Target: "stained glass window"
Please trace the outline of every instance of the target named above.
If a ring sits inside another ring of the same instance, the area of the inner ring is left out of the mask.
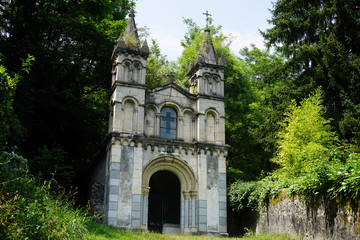
[[[176,112],[173,108],[167,107],[166,107],[161,110],[160,129],[160,137],[170,139],[174,139],[176,138],[177,122],[177,116]]]

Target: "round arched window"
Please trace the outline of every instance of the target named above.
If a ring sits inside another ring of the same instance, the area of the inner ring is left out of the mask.
[[[173,108],[169,107],[166,107],[161,110],[160,125],[160,136],[161,138],[174,139],[176,138],[177,122],[177,116],[176,112]]]

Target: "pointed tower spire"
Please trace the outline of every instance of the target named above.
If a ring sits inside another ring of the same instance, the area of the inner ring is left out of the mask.
[[[198,53],[197,60],[196,58],[196,63],[204,63],[216,65],[217,63],[217,59],[214,47],[212,41],[209,28],[208,27],[205,31],[205,33],[203,41]]]
[[[140,43],[138,35],[134,17],[135,17],[134,10],[135,9],[131,8],[130,11],[128,22],[124,33],[123,36],[126,46],[132,50],[139,50],[139,43]]]
[[[224,55],[223,51],[222,53],[218,63],[219,66],[227,67],[227,65]]]
[[[218,61],[216,53],[213,44],[210,32],[209,23],[209,17],[210,15],[207,11],[202,14],[206,15],[206,27],[202,44],[200,48],[196,59],[194,63],[190,62],[187,73],[190,79],[190,93],[207,96],[215,96],[220,98],[224,96],[224,70],[226,67],[226,62],[223,53]]]
[[[133,7],[131,7],[127,24],[125,31],[119,38],[116,46],[113,53],[113,57],[119,52],[130,52],[140,54],[146,57],[147,58],[149,54],[149,49],[146,40],[145,41],[142,46],[140,46],[140,42],[136,26],[135,20],[135,16]]]

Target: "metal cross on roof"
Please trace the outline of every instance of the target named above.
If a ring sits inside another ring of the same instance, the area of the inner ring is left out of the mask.
[[[207,12],[209,11],[207,9],[205,13],[202,14],[205,15],[206,15],[206,26],[208,26],[209,18],[209,16],[213,16]]]

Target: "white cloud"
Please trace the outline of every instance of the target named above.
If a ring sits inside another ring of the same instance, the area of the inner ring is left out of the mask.
[[[156,33],[152,34],[148,37],[149,41],[151,39],[156,39],[157,42],[163,54],[167,55],[168,60],[172,61],[177,59],[181,54],[183,49],[180,44],[181,38],[179,38],[173,35],[161,32]]]
[[[227,30],[223,30],[224,34],[229,35],[231,35],[233,38],[231,46],[231,50],[236,54],[240,51],[239,50],[245,47],[250,47],[251,44],[255,44],[255,46],[261,49],[265,49],[264,39],[263,38],[258,31],[242,34],[240,33]]]

